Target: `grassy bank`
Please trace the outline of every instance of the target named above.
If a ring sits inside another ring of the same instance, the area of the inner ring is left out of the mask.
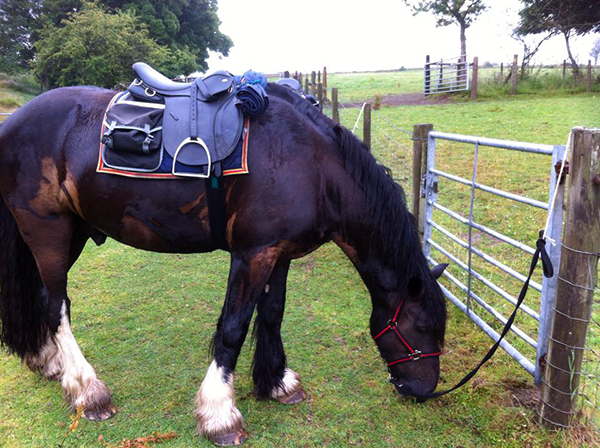
[[[31,75],[9,76],[0,72],[0,112],[9,112],[19,107],[39,93],[39,89]]]

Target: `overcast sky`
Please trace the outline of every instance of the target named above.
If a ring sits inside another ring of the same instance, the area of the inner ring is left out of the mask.
[[[458,56],[460,50],[458,25],[436,28],[433,15],[424,13],[414,16],[401,0],[260,0],[241,2],[237,0],[218,0],[221,31],[230,36],[234,45],[226,59],[214,54],[208,61],[210,70],[225,69],[238,75],[249,69],[269,73],[319,70],[326,66],[329,72],[392,69],[423,66],[426,53],[434,59]],[[515,53],[522,54],[522,46],[510,37],[510,31],[518,21],[519,0],[486,0],[490,7],[467,31],[467,51],[469,60],[478,55],[480,62],[509,62]],[[558,63],[567,57],[564,38],[557,36],[544,43],[537,62]],[[591,34],[573,38],[572,50],[578,61],[587,63],[592,45],[600,34]]]

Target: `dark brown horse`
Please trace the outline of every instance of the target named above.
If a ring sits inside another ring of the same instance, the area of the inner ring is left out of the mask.
[[[418,394],[435,390],[439,375],[439,353],[444,334],[446,314],[444,300],[434,277],[423,255],[412,215],[406,209],[403,191],[352,133],[328,119],[309,103],[284,87],[269,85],[270,108],[252,121],[248,160],[251,174],[226,178],[226,238],[232,255],[227,294],[213,343],[215,356],[197,395],[195,415],[199,432],[218,444],[240,444],[246,438],[241,415],[235,405],[233,372],[253,314],[257,308],[257,340],[253,375],[257,397],[293,404],[305,399],[298,375],[287,366],[280,331],[284,310],[287,275],[291,260],[304,256],[328,241],[334,241],[352,261],[372,296],[371,333],[395,380]],[[30,368],[46,377],[60,382],[72,406],[84,405],[86,419],[105,420],[116,412],[110,393],[83,355],[70,330],[70,302],[67,296],[67,274],[89,238],[101,245],[108,236],[133,247],[153,251],[175,253],[209,252],[218,248],[211,237],[205,194],[205,183],[201,180],[139,180],[96,173],[102,115],[114,92],[90,87],[78,87],[53,90],[24,105],[0,126],[0,339],[10,352],[19,355]]]

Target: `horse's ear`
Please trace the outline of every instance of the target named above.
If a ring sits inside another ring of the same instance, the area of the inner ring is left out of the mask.
[[[423,284],[422,280],[418,277],[413,277],[409,280],[408,285],[408,290],[409,296],[414,297],[416,297],[415,298],[419,296],[423,289]]]
[[[435,266],[435,267],[431,269],[431,272],[435,279],[439,279],[448,265],[447,263],[442,263],[444,264],[439,264]]]

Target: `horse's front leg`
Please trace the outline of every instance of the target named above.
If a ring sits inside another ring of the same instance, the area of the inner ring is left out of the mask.
[[[235,405],[235,393],[233,383],[233,375],[239,354],[247,333],[249,325],[257,300],[264,288],[276,262],[276,252],[272,249],[265,250],[252,255],[232,254],[227,294],[224,306],[218,323],[214,341],[214,357],[196,398],[196,409],[197,431],[219,445],[239,445],[247,439],[247,433],[243,427],[243,420],[241,414]]]
[[[281,337],[281,326],[283,318],[285,305],[287,276],[290,264],[289,260],[281,260],[276,264],[270,277],[258,301],[257,308],[257,315],[255,323],[257,340],[254,361],[253,377],[255,385],[255,392],[259,398],[276,400],[284,404],[294,404],[304,400],[306,395],[301,386],[299,377],[295,372],[286,366],[286,358]]]

